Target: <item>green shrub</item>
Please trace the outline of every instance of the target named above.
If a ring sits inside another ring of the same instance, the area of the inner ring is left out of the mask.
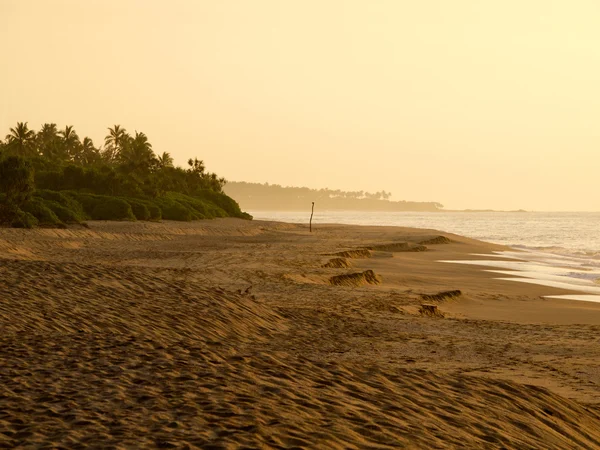
[[[190,221],[194,219],[192,211],[188,208],[174,200],[166,198],[160,198],[162,199],[157,199],[157,203],[161,210],[162,218],[166,220],[185,221]]]
[[[34,198],[21,207],[23,212],[28,213],[35,217],[40,225],[45,226],[60,226],[64,225],[62,222],[52,210],[45,205],[43,200],[38,198]]]
[[[96,199],[96,203],[91,213],[91,218],[94,220],[130,220],[134,221],[135,217],[129,204],[124,200],[112,197],[97,196],[101,198]]]
[[[4,194],[4,198],[0,206],[0,223],[18,223],[23,214],[19,213],[20,208],[29,201],[34,190],[34,172],[31,162],[20,157],[14,156],[10,156],[0,161],[0,192]],[[29,221],[25,219],[24,223]]]
[[[149,214],[149,218],[145,220],[156,221],[160,221],[162,218],[161,208],[153,201],[144,199],[136,198],[135,201],[144,204],[148,210]],[[131,199],[127,199],[128,201]]]
[[[229,216],[225,210],[214,204],[209,202],[210,203],[205,203],[210,218],[216,218],[229,217]]]
[[[196,220],[209,218],[209,213],[208,209],[205,204],[199,201],[195,201],[193,198],[177,193],[170,192],[165,196],[170,200],[180,204],[190,211],[192,218],[192,220]]]
[[[75,223],[79,224],[81,221],[85,220],[82,213],[80,214],[54,201],[48,200],[44,201],[44,205],[53,211],[60,220],[65,223]]]
[[[211,218],[218,218],[229,217],[229,215],[223,209],[218,206],[211,203],[207,204]]]
[[[64,189],[62,181],[63,181],[63,175],[62,170],[52,169],[51,170],[45,169],[40,169],[35,171],[35,183],[36,187],[40,188],[49,189],[55,190]]]
[[[160,207],[155,204],[151,202],[148,202],[147,205],[146,205],[149,211],[150,215],[150,220],[155,221],[159,221],[162,219],[162,215]]]
[[[136,199],[128,198],[123,198],[130,206],[133,213],[136,219],[145,221],[150,220],[151,217],[150,212],[145,202],[140,201]]]
[[[203,199],[173,192],[167,193],[167,198],[174,200],[192,210],[195,217],[193,218],[202,219],[210,219],[218,217],[228,217],[227,212],[214,203],[209,199]]]
[[[28,228],[28,229],[36,227],[38,225],[38,221],[32,214],[23,211],[19,209],[16,214],[12,220],[11,225],[14,228]]]
[[[102,197],[94,194],[82,194],[75,192],[70,192],[69,190],[66,194],[76,200],[81,206],[86,216],[91,218],[95,208],[99,203],[101,198]]]
[[[85,213],[81,203],[66,193],[42,189],[34,191],[34,197],[39,197],[45,200],[45,204],[57,214],[60,218],[62,214],[70,217],[75,216],[74,219],[69,219],[68,222],[79,222],[86,219]],[[71,212],[69,213],[64,213],[61,208],[57,207],[57,204],[65,208]]]
[[[226,217],[251,218],[250,214],[243,213],[240,208],[238,203],[233,199],[225,194],[205,189],[198,191],[196,197],[205,201],[207,201],[215,205],[221,209],[226,213]]]
[[[30,199],[34,189],[34,173],[32,165],[30,161],[18,156],[10,156],[0,161],[0,191],[6,195],[6,202],[13,204],[19,207],[24,204]]]
[[[63,203],[73,202],[73,200],[66,195],[60,192],[44,189],[36,189],[33,196],[42,198],[45,200],[49,200],[57,202],[62,204]]]

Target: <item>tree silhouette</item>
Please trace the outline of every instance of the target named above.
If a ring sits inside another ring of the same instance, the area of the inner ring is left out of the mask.
[[[101,156],[99,150],[95,147],[91,138],[85,137],[81,144],[81,151],[78,159],[75,160],[76,163],[83,165],[91,165],[96,164],[101,161]]]
[[[0,162],[0,192],[4,193],[5,197],[3,201],[0,205],[0,222],[5,222],[13,220],[19,212],[19,208],[30,198],[34,190],[34,182],[33,169],[29,161],[19,156],[10,156]]]
[[[58,154],[60,150],[60,139],[58,133],[57,125],[54,123],[44,123],[35,138],[39,155],[54,161],[59,159]]]
[[[31,169],[35,168],[35,183],[39,190],[78,192],[151,199],[162,197],[163,206],[174,201],[163,197],[174,194],[218,199],[222,197],[207,197],[209,191],[220,193],[227,180],[207,171],[204,162],[197,158],[190,159],[188,168],[175,167],[171,153],[163,152],[159,157],[155,154],[146,134],[136,131],[132,137],[120,124],[109,128],[102,149],[97,148],[89,137],[80,140],[72,125],[59,129],[55,123],[44,123],[38,133],[29,129],[27,122],[19,122],[10,132],[5,141],[0,140],[0,162],[4,162],[12,156],[22,158]],[[28,202],[24,208],[13,211],[16,218],[11,223],[26,226],[35,220],[34,210],[42,214]],[[6,195],[7,185],[0,188],[0,208],[7,204]],[[10,184],[10,176],[4,176],[4,181]],[[18,168],[18,164],[14,163],[12,167]],[[19,203],[11,199],[11,204]]]
[[[36,135],[34,131],[29,129],[27,122],[18,122],[15,128],[10,128],[10,133],[6,136],[8,152],[16,156],[28,157],[35,156],[35,151],[34,144]]]
[[[66,126],[64,130],[60,130],[58,134],[61,138],[63,156],[62,154],[63,159],[67,159],[73,161],[80,159],[81,147],[81,143],[77,134],[74,130],[73,126]]]
[[[127,134],[126,130],[119,125],[114,125],[113,128],[108,128],[109,134],[105,138],[105,148],[103,154],[103,158],[106,162],[111,163],[117,161],[123,148],[129,139],[129,135]]]
[[[171,155],[167,152],[163,152],[161,156],[160,154],[157,158],[158,163],[158,167],[162,169],[170,167],[174,167],[174,161]]]
[[[147,172],[155,165],[157,161],[153,151],[152,146],[148,140],[147,136],[142,132],[136,132],[134,137],[130,137],[123,146],[118,158],[119,162],[128,168],[135,171],[142,171]]]
[[[192,159],[191,158],[188,160],[188,164],[190,167],[189,172],[195,174],[199,175],[203,175],[205,171],[205,166],[203,161],[196,158]]]

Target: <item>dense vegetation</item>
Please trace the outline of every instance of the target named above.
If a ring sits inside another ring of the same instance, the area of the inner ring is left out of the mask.
[[[85,220],[158,220],[162,219],[186,221],[219,217],[252,218],[247,214],[242,212],[235,201],[223,193],[224,179],[206,171],[203,161],[196,158],[188,160],[188,168],[175,167],[169,153],[155,154],[146,135],[140,132],[130,135],[119,124],[109,129],[103,146],[99,148],[87,137],[81,140],[71,125],[59,130],[55,124],[44,124],[38,132],[30,129],[27,123],[18,123],[0,143],[0,224],[29,228],[37,225],[62,227],[70,223],[81,223]]]
[[[391,193],[384,191],[373,193],[361,191],[347,191],[324,189],[310,189],[306,187],[283,187],[279,185],[241,182],[230,182],[223,188],[226,193],[237,200],[243,208],[253,210],[307,210],[313,201],[317,203],[319,208],[330,210],[392,211],[440,211],[444,206],[436,202],[390,201]]]

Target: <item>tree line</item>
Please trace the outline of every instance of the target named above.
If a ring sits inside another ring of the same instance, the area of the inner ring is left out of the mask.
[[[155,195],[171,190],[192,194],[195,189],[210,189],[221,193],[226,180],[213,173],[207,172],[203,161],[196,158],[189,159],[187,168],[175,167],[172,156],[167,151],[156,155],[145,133],[136,131],[132,136],[120,124],[109,127],[103,146],[97,147],[89,136],[81,139],[72,126],[66,126],[60,130],[55,123],[44,123],[38,132],[29,128],[27,122],[19,122],[0,143],[0,157],[17,156],[29,159],[37,172],[59,172],[70,166],[82,168],[107,174],[121,182],[118,188],[123,194],[137,194]],[[115,180],[107,185],[114,188]]]
[[[16,214],[23,218],[23,205],[27,204],[34,192],[64,192],[72,195],[103,196],[128,198],[129,204],[140,204],[131,199],[140,199],[147,202],[155,200],[163,205],[170,203],[169,207],[162,208],[162,217],[189,220],[211,216],[222,216],[224,212],[218,212],[210,205],[218,200],[230,210],[227,215],[242,215],[241,211],[232,205],[223,192],[226,180],[214,173],[208,172],[203,161],[197,158],[190,158],[186,167],[176,167],[169,152],[155,153],[146,133],[135,131],[132,135],[120,125],[109,127],[102,146],[96,146],[89,136],[81,139],[73,126],[58,127],[55,123],[44,123],[38,131],[30,129],[27,122],[18,122],[0,142],[0,173],[5,173],[4,180],[0,185],[0,222],[10,222]],[[117,209],[114,201],[115,211],[119,209],[124,217],[115,218],[130,218],[136,216],[122,204]],[[95,218],[93,213],[84,214],[79,217]],[[172,212],[182,206],[177,214]],[[24,188],[30,181],[32,186]],[[83,203],[89,203],[87,197]]]

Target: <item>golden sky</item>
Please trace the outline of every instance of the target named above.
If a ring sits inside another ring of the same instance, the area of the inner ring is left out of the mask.
[[[100,145],[108,126],[119,123],[129,131],[145,131],[157,152],[169,151],[180,165],[194,155],[204,160],[209,169],[229,179],[351,190],[392,191],[394,200],[440,201],[448,208],[480,208],[546,210],[600,210],[600,2],[594,0],[191,0],[0,0],[0,134],[21,120],[37,130],[43,122],[74,125],[80,136],[90,136]]]

